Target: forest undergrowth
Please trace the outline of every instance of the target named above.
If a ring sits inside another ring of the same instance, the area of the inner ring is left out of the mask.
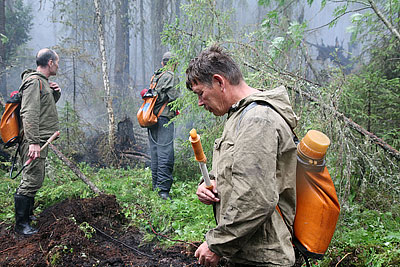
[[[191,245],[202,241],[207,230],[215,226],[211,207],[201,204],[195,194],[198,180],[193,177],[180,177],[177,171],[171,193],[173,201],[163,201],[151,189],[151,171],[147,168],[126,169],[120,168],[97,169],[81,163],[80,169],[102,192],[115,196],[127,221],[127,225],[138,227],[144,233],[142,242],[157,242],[166,248],[177,243]],[[313,266],[398,266],[400,262],[400,216],[389,211],[381,211],[367,208],[360,203],[352,205],[351,209],[347,208],[342,209],[336,231],[331,244],[324,259],[313,262]],[[35,212],[39,214],[44,210],[66,199],[95,197],[95,194],[60,161],[51,153],[48,167],[48,173],[43,188],[36,194],[37,206]],[[0,182],[0,204],[2,208],[0,215],[1,224],[14,224],[13,195],[19,181],[8,179],[4,173]],[[188,166],[196,164],[192,161],[188,161]]]

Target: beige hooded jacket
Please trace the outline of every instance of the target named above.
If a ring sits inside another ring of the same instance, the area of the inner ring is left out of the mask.
[[[21,75],[23,81],[19,90],[22,95],[22,100],[20,114],[23,127],[20,129],[24,131],[24,137],[29,144],[38,144],[46,142],[47,139],[52,136],[55,131],[59,130],[58,119],[58,115],[56,106],[56,102],[60,99],[61,93],[53,90],[50,87],[48,79],[41,73],[35,70],[27,69]]]
[[[220,256],[228,257],[232,262],[260,266],[293,266],[295,259],[294,252],[291,241],[291,235],[283,219],[276,209],[277,204],[283,214],[288,225],[292,227],[295,214],[296,190],[296,146],[293,140],[292,130],[297,124],[297,118],[293,111],[285,88],[282,86],[275,89],[252,94],[234,105],[229,112],[222,137],[215,141],[211,174],[216,178],[219,201],[216,206],[216,217],[218,225],[206,234],[206,240],[210,250]],[[244,112],[245,108],[254,101],[258,103],[253,105]]]

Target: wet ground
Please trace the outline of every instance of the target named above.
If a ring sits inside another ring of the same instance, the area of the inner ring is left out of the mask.
[[[37,223],[40,229],[38,234],[25,238],[15,234],[10,225],[0,224],[0,266],[161,266],[199,266],[193,256],[194,246],[186,244],[179,244],[164,250],[156,243],[146,243],[142,241],[143,235],[139,230],[133,227],[129,227],[120,212],[120,208],[114,196],[103,195],[89,199],[78,199],[66,200],[51,207],[42,212],[38,218]]]

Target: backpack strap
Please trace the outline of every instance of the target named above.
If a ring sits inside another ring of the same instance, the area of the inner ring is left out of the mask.
[[[167,72],[165,71],[163,72],[162,72],[160,76],[159,75],[154,83],[153,84],[154,77],[155,79],[155,75],[154,73],[151,79],[149,89],[154,89],[154,91],[156,87],[160,78]]]
[[[168,102],[167,100],[163,105],[159,111],[157,115],[157,118],[161,115],[166,106]]]
[[[37,78],[39,82],[40,86],[40,91],[42,91],[42,82],[40,78],[38,78],[38,75],[33,75],[29,77],[23,82],[23,83],[19,89],[19,92],[22,92],[23,88],[25,88],[26,83],[28,83],[28,81],[33,80],[31,79]]]
[[[239,127],[244,116],[247,112],[248,111],[253,108],[257,105],[257,102],[253,102],[251,103],[245,107],[241,114],[240,115],[239,121],[236,126],[236,133],[238,132],[239,128]]]
[[[159,80],[166,72],[165,70],[164,72],[162,72],[160,76],[159,75],[154,83],[153,84],[154,77],[155,79],[155,74],[152,75],[154,76],[152,76],[149,89],[156,91],[155,89],[157,85]],[[157,118],[162,114],[162,113],[166,106],[168,102],[168,100],[167,100],[160,109],[157,115],[156,114]]]
[[[267,106],[271,108],[275,111],[283,118],[276,110],[272,105],[267,102],[262,102],[260,103],[256,101],[254,101],[247,105],[240,115],[239,121],[237,124],[236,128],[236,132],[238,132],[240,124],[245,114],[248,111],[258,105]],[[293,134],[293,140],[297,146],[298,142],[299,144],[299,140],[296,134],[292,128],[286,120],[283,120],[287,123]]]

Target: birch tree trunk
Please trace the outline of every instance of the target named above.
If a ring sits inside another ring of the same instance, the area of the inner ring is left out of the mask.
[[[105,38],[104,27],[100,7],[100,0],[93,0],[95,7],[95,15],[96,21],[98,28],[98,39],[102,62],[103,82],[104,83],[105,97],[106,106],[108,114],[109,120],[109,133],[108,140],[110,148],[113,152],[115,145],[115,121],[114,112],[112,106],[112,99],[110,93],[110,84],[108,74],[107,62],[105,44]]]

